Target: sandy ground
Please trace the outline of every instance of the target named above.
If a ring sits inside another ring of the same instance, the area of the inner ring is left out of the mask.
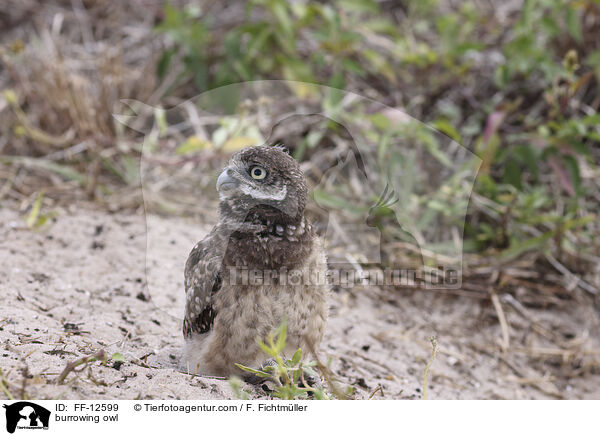
[[[26,230],[23,215],[8,209],[0,209],[0,291],[3,301],[0,310],[0,366],[13,396],[43,399],[227,399],[235,398],[227,380],[191,376],[179,371],[177,362],[182,342],[180,327],[184,296],[182,278],[183,265],[191,246],[211,228],[210,224],[153,216],[133,215],[120,215],[85,209],[63,210],[39,231]],[[543,371],[530,365],[527,355],[520,355],[518,346],[504,353],[499,352],[500,329],[493,308],[478,299],[420,291],[392,291],[373,287],[335,290],[331,300],[331,319],[320,351],[343,387],[355,387],[354,399],[366,399],[381,384],[373,399],[421,399],[424,369],[431,353],[430,335],[436,335],[441,349],[431,368],[429,394],[430,399],[479,399],[600,398],[600,373],[584,370],[579,377],[564,376],[565,368],[549,357]],[[61,386],[54,382],[67,363],[100,350],[122,353],[126,361],[121,365],[93,363],[85,371],[70,374]],[[568,308],[561,315],[540,311],[537,315],[551,328],[559,328],[590,336],[590,327]],[[518,315],[508,312],[512,344],[532,340],[520,337]],[[248,387],[255,397],[266,396],[259,388]]]

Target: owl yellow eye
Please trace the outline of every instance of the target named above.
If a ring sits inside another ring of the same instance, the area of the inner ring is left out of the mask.
[[[250,174],[253,179],[257,180],[261,180],[265,178],[267,174],[266,170],[263,167],[259,166],[253,166],[250,170]]]

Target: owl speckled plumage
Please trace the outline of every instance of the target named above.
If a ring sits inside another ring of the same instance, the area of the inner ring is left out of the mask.
[[[193,248],[185,265],[186,301],[183,334],[186,342],[183,365],[190,371],[201,374],[224,375],[239,373],[235,363],[257,368],[267,357],[258,346],[257,339],[263,339],[287,319],[287,345],[285,353],[291,354],[299,347],[306,351],[316,348],[322,339],[327,319],[329,288],[325,282],[326,260],[321,243],[304,213],[308,192],[304,175],[296,161],[283,149],[277,146],[257,146],[244,149],[233,155],[229,163],[216,181],[220,199],[218,223],[209,235]]]

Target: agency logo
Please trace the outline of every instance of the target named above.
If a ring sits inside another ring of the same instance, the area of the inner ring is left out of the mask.
[[[45,408],[32,402],[22,401],[8,405],[4,405],[6,416],[6,428],[9,433],[14,433],[16,429],[42,429],[47,430],[49,427],[50,416],[51,412]]]

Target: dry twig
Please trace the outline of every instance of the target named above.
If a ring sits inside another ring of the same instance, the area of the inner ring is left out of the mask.
[[[57,379],[55,384],[63,384],[66,378],[72,371],[76,371],[80,365],[86,365],[91,362],[98,361],[106,361],[108,357],[105,352],[105,351],[101,349],[97,352],[91,355],[83,357],[72,362],[68,362],[65,368],[61,373]]]

